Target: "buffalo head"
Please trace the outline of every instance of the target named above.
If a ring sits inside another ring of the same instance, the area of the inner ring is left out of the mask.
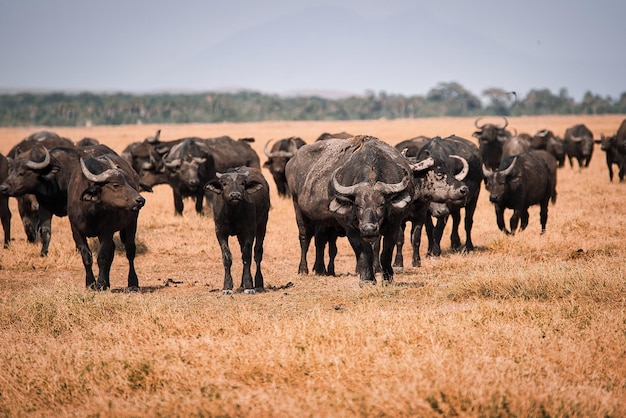
[[[134,211],[138,211],[145,203],[145,199],[140,195],[138,191],[129,184],[126,176],[108,156],[94,158],[80,159],[80,163],[82,174],[88,181],[85,188],[82,192],[80,197],[81,201],[91,202],[107,207],[115,208]]]
[[[518,157],[514,157],[509,166],[502,170],[493,171],[484,166],[483,167],[483,171],[486,189],[490,192],[489,200],[493,203],[497,203],[504,200],[510,188],[514,188],[521,180],[515,175],[514,168]]]
[[[332,190],[334,190],[334,198],[330,201],[329,210],[335,214],[345,216],[351,225],[360,232],[362,238],[369,243],[373,242],[381,235],[381,225],[388,211],[401,210],[407,207],[412,201],[411,175],[407,171],[399,183],[386,183],[381,181],[371,182],[362,182],[351,185],[342,185],[337,179],[338,168],[333,173],[331,179]]]
[[[47,148],[42,145],[36,145],[28,151],[16,156],[14,159],[9,160],[9,165],[8,176],[0,187],[0,193],[12,196],[20,196],[32,192],[40,184],[40,176],[45,176],[51,174],[51,157]]]

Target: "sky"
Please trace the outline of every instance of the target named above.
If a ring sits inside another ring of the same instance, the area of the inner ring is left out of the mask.
[[[485,89],[493,87],[516,92],[522,97],[533,89],[548,89],[556,95],[564,89],[573,98],[580,101],[586,92],[617,99],[626,89],[624,44],[626,40],[626,2],[622,0],[475,0],[471,1],[435,0],[341,0],[331,1],[315,0],[106,0],[0,0],[0,91],[126,92],[131,93],[224,91],[243,89],[283,95],[318,93],[331,96],[371,92],[423,96],[440,83],[456,82],[479,97]]]

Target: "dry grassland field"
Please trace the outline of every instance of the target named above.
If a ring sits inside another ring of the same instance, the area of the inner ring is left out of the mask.
[[[426,245],[422,245],[422,268],[410,268],[410,247],[404,245],[405,271],[395,275],[393,285],[360,288],[353,253],[345,238],[340,238],[336,277],[298,275],[299,245],[292,201],[279,198],[268,170],[263,171],[273,190],[263,264],[266,293],[222,295],[223,268],[211,213],[196,215],[191,199],[185,201],[184,216],[175,216],[170,186],[155,186],[139,216],[137,269],[141,291],[125,292],[128,263],[123,252],[117,251],[111,273],[111,291],[86,291],[82,261],[74,246],[67,218],[53,218],[49,257],[39,257],[40,245],[27,244],[15,200],[11,199],[13,240],[9,249],[0,250],[0,416],[243,416],[247,417],[432,416],[626,417],[626,184],[610,183],[603,150],[596,144],[590,167],[582,171],[567,164],[558,171],[558,201],[550,206],[546,234],[540,235],[539,208],[531,207],[529,228],[510,237],[499,231],[484,185],[480,196],[473,231],[474,253],[464,254],[450,252],[450,222],[444,234],[441,258],[425,258]],[[255,138],[254,147],[264,163],[263,146],[268,140],[299,136],[310,144],[324,131],[373,135],[392,144],[419,135],[472,137],[474,118],[434,118],[430,119],[324,122],[274,122],[231,124],[101,126],[70,128],[46,128],[76,141],[88,135],[120,152],[129,144],[161,131],[161,138],[233,136]],[[509,128],[531,133],[547,127],[560,136],[572,125],[584,122],[595,134],[614,134],[625,115],[510,117]],[[0,152],[6,154],[15,143],[41,128],[0,128]],[[236,239],[231,238],[235,287],[240,284],[241,260]]]

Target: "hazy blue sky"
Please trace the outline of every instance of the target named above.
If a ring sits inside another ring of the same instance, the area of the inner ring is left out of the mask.
[[[361,94],[367,90],[384,91],[391,94],[424,95],[439,82],[458,82],[478,96],[488,87],[498,87],[524,94],[534,88],[547,88],[556,94],[563,87],[578,101],[586,91],[605,96],[619,97],[626,89],[624,45],[626,41],[626,1],[504,0],[451,1],[347,0],[328,2],[313,0],[242,0],[220,1],[184,0],[0,0],[0,89],[34,89],[145,92],[169,90],[198,91],[231,88],[244,88],[282,94],[300,91],[336,91]]]

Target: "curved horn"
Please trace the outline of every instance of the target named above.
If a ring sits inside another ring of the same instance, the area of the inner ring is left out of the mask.
[[[504,119],[504,125],[503,125],[498,128],[502,129],[505,129],[508,125],[508,121],[506,117],[504,116],[501,117]]]
[[[483,118],[482,117],[478,117],[474,122],[475,127],[478,129],[482,129],[484,126],[484,124],[479,126],[478,123],[479,120]]]
[[[402,180],[398,183],[392,184],[381,182],[377,182],[374,186],[374,190],[379,191],[385,194],[393,194],[398,193],[406,189],[409,183],[411,177],[409,173],[404,170],[405,174]]]
[[[461,181],[465,179],[465,178],[469,172],[469,165],[466,159],[457,155],[450,155],[451,158],[454,158],[459,160],[463,164],[463,168],[462,169],[459,173],[454,176],[457,180]]]
[[[352,195],[355,193],[357,185],[350,186],[346,186],[340,185],[338,181],[336,179],[336,175],[339,168],[338,168],[333,172],[332,177],[332,181],[334,189],[340,194],[345,195]]]
[[[434,159],[431,157],[429,157],[425,159],[414,164],[411,164],[410,166],[413,172],[417,172],[422,171],[428,168],[433,166],[435,163]]]
[[[570,139],[571,141],[576,142],[582,142],[584,138],[582,137],[578,137],[572,136]]]
[[[36,170],[40,170],[46,167],[50,164],[50,156],[49,152],[47,148],[43,147],[45,154],[44,160],[40,162],[36,162],[29,159],[29,160],[26,164],[27,167]]]
[[[166,166],[172,168],[174,168],[180,165],[181,164],[181,160],[180,158],[169,161],[163,160],[165,161],[163,161]]]
[[[505,169],[501,171],[500,172],[506,176],[509,175],[513,168],[517,160],[517,157],[514,157],[510,165]]]
[[[84,162],[83,158],[80,158],[80,163],[82,171],[85,177],[89,180],[96,183],[101,183],[107,180],[114,171],[113,169],[109,169],[99,174],[95,174],[89,171]]]
[[[271,158],[275,155],[269,151],[269,145],[273,140],[274,139],[270,139],[265,145],[263,151],[265,155],[269,158]]]
[[[488,177],[492,175],[493,173],[493,171],[489,169],[483,164],[482,167],[483,175],[484,177]]]

